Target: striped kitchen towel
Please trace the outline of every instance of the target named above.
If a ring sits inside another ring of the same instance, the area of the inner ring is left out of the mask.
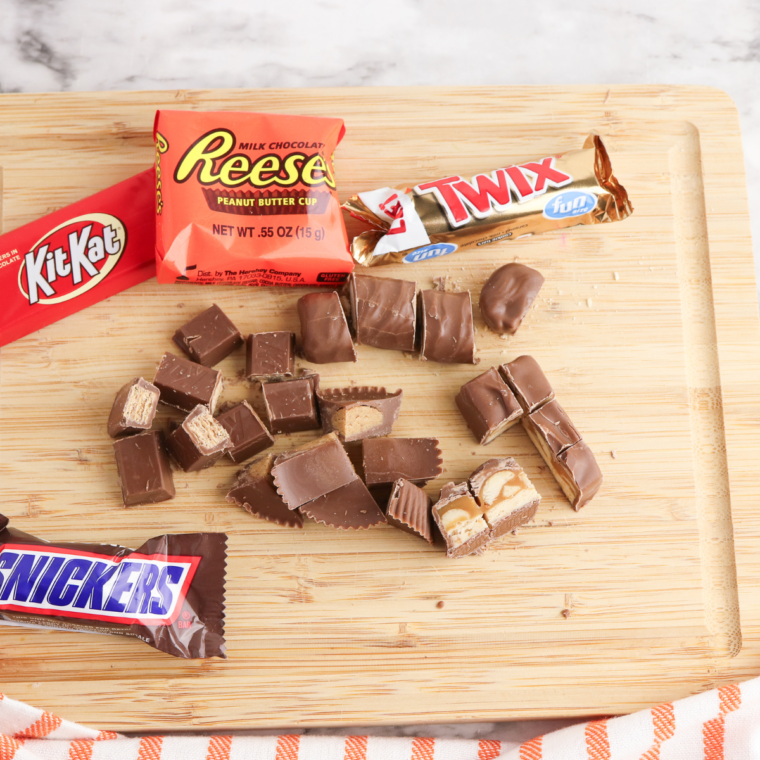
[[[97,731],[68,721],[0,694],[0,760],[498,760],[732,760],[760,759],[760,678],[737,685],[724,687],[626,716],[574,725],[516,746],[489,740],[454,740],[450,739],[288,735],[272,736],[152,736],[128,738],[111,731]]]

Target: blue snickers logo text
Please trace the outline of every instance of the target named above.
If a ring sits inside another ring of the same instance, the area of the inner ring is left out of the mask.
[[[570,190],[551,197],[544,207],[543,215],[547,218],[556,220],[583,215],[593,210],[597,203],[597,198],[594,194],[583,191]]]
[[[406,255],[403,259],[403,263],[415,263],[426,260],[431,259],[450,254],[457,250],[458,246],[454,244],[442,243],[435,243],[417,249]]]

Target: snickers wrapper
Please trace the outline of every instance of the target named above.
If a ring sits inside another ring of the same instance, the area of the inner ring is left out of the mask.
[[[225,657],[224,622],[224,598],[227,538],[225,534],[207,533],[164,535],[149,540],[136,551],[115,545],[80,543],[52,543],[8,527],[8,519],[0,514],[0,624],[135,637],[165,653],[187,659]]]
[[[466,179],[456,175],[420,184],[412,188],[386,188],[357,194],[343,205],[352,215],[377,227],[354,238],[351,247],[354,260],[365,267],[399,262],[414,263],[443,256],[459,250],[584,224],[597,224],[625,219],[633,210],[626,191],[614,176],[608,155],[600,138],[590,134],[582,149],[548,156],[501,168]]]

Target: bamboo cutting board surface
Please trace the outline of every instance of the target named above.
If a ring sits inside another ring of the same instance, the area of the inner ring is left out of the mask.
[[[1,691],[73,719],[120,730],[402,723],[621,713],[753,675],[760,669],[760,597],[757,593],[760,527],[756,456],[760,439],[760,339],[739,120],[727,95],[705,87],[622,87],[203,91],[1,96],[2,230],[9,230],[138,172],[152,163],[151,129],[155,108],[234,109],[343,116],[348,132],[335,157],[341,197],[375,187],[411,184],[453,173],[471,175],[511,161],[579,147],[590,130],[601,133],[636,210],[629,220],[483,247],[422,264],[379,268],[373,274],[404,277],[430,288],[433,276],[448,275],[476,297],[490,271],[515,258],[540,270],[547,279],[536,305],[516,336],[505,341],[487,331],[475,305],[479,367],[424,364],[394,353],[360,346],[358,364],[320,366],[323,385],[380,384],[406,392],[394,435],[440,437],[446,473],[426,489],[435,497],[443,482],[462,479],[487,457],[514,455],[544,497],[535,520],[479,557],[450,561],[437,549],[389,526],[345,535],[311,522],[301,533],[256,520],[223,499],[238,467],[223,462],[199,474],[176,473],[177,499],[162,504],[123,509],[105,421],[116,390],[132,376],[151,377],[176,328],[214,301],[245,331],[297,330],[296,290],[161,286],[152,280],[0,350],[0,506],[16,527],[44,538],[109,542],[135,546],[161,532],[224,531],[229,534],[226,661],[180,661],[158,653],[136,640],[0,627]],[[575,514],[519,425],[485,448],[474,443],[453,402],[458,386],[482,371],[524,353],[536,356],[603,469],[606,486],[589,506]],[[219,365],[228,380],[223,399],[255,398],[239,352]],[[280,452],[315,436],[302,434],[276,441]]]

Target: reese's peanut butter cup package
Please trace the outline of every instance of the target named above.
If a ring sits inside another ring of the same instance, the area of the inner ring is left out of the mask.
[[[338,284],[345,281],[353,266],[335,184],[332,154],[346,132],[342,119],[240,112],[195,112],[163,110],[156,113],[154,136],[156,147],[156,244],[158,282],[223,283],[249,285],[297,285]]]
[[[595,224],[625,219],[633,210],[626,191],[614,176],[606,149],[598,136],[590,134],[582,149],[552,155],[507,166],[466,179],[456,175],[422,183],[412,188],[386,188],[360,193],[343,205],[353,215],[377,227],[354,238],[351,248],[354,259],[365,267],[396,262],[413,263],[443,256],[458,250],[584,224]]]

